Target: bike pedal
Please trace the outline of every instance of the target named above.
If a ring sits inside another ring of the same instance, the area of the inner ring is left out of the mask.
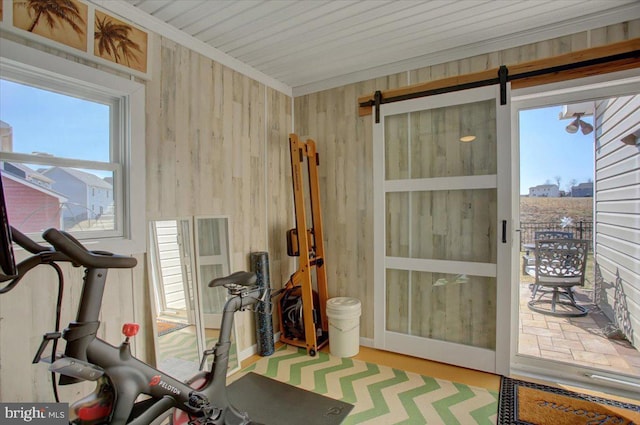
[[[50,371],[63,375],[83,380],[94,381],[104,375],[104,370],[98,366],[70,357],[64,357],[55,361],[49,368]]]
[[[42,356],[50,341],[59,339],[63,335],[59,332],[47,332],[43,337],[42,341],[34,358],[32,361],[33,364],[37,364],[42,360]]]

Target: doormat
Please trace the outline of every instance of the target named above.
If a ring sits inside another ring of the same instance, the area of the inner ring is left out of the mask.
[[[158,319],[157,324],[158,336],[162,336],[178,330],[189,326],[188,324],[175,322],[166,321]]]
[[[596,424],[611,425],[629,425],[640,424],[640,406],[632,404],[574,392],[554,387],[503,377],[501,381],[498,425],[592,425]]]
[[[248,413],[252,421],[268,425],[340,425],[349,412],[353,409],[353,405],[286,384],[270,378],[253,373],[248,373],[227,387],[229,401],[238,409]]]
[[[341,425],[391,425],[395,424],[414,425],[432,424],[447,425],[496,425],[498,405],[498,392],[422,375],[355,359],[337,357],[321,351],[314,357],[309,357],[304,349],[284,345],[276,350],[271,356],[262,358],[254,364],[231,376],[229,382],[237,379],[250,371],[330,398],[354,405]],[[296,406],[296,399],[288,400],[287,406]],[[299,423],[306,425],[306,421]]]

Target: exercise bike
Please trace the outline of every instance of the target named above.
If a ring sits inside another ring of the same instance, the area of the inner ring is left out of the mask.
[[[99,251],[88,251],[77,239],[63,231],[48,228],[42,236],[52,247],[40,245],[9,225],[7,218],[2,185],[0,182],[0,267],[0,282],[8,282],[0,290],[0,294],[10,292],[30,270],[39,265],[49,265],[55,268],[62,283],[62,272],[57,263],[67,262],[85,269],[82,292],[76,318],[63,332],[46,333],[33,362],[40,362],[49,342],[53,341],[53,352],[50,370],[60,375],[59,385],[66,385],[84,381],[96,381],[94,393],[70,405],[70,422],[78,425],[111,424],[147,425],[164,416],[173,408],[174,423],[188,423],[192,425],[243,425],[254,424],[246,414],[236,409],[227,398],[226,378],[234,313],[265,301],[267,291],[256,284],[255,273],[239,272],[209,282],[210,287],[226,286],[230,296],[224,307],[219,339],[213,349],[205,351],[205,355],[214,355],[214,361],[209,371],[202,371],[186,383],[177,380],[134,357],[131,352],[129,339],[140,329],[138,324],[123,324],[124,341],[117,347],[109,344],[96,336],[100,324],[98,320],[108,271],[112,268],[134,268],[137,262],[135,258]],[[13,254],[12,242],[33,254],[16,265]],[[55,348],[60,337],[67,342],[63,355],[55,355]]]

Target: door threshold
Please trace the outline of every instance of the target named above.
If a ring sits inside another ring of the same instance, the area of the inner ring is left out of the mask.
[[[527,358],[528,364],[512,364],[510,377],[517,379],[529,380],[548,385],[564,387],[570,391],[582,392],[606,398],[619,398],[623,401],[638,404],[640,400],[638,396],[640,389],[640,380],[630,377],[613,374],[603,371],[588,371],[565,364],[549,367],[548,361],[546,365],[534,365],[537,359]]]

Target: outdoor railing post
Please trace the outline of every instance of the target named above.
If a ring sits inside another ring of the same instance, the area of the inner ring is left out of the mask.
[[[583,239],[583,223],[582,219],[579,223],[579,231],[580,239]]]

